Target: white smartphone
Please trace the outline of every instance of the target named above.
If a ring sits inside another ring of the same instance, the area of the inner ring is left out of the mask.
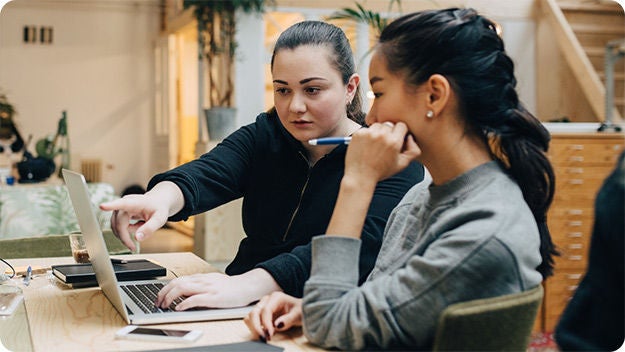
[[[129,325],[116,332],[116,338],[125,339],[131,339],[149,341],[159,341],[182,342],[192,342],[197,340],[202,335],[202,331],[198,330],[182,330],[170,329],[150,328],[133,325]]]

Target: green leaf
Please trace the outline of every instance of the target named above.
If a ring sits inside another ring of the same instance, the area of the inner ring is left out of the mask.
[[[361,4],[356,2],[355,5],[357,9],[349,8],[344,8],[334,13],[327,18],[330,19],[347,19],[367,24],[377,32],[379,35],[386,26],[388,22],[386,18],[384,18],[377,12],[365,9]],[[392,0],[391,5],[395,2],[399,2],[399,0]]]

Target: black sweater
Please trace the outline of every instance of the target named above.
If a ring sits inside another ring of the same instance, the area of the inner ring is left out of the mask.
[[[257,267],[267,270],[285,292],[298,297],[302,297],[304,282],[309,278],[311,263],[311,252],[310,241],[313,236],[325,233],[334,207],[344,169],[344,160],[347,146],[339,145],[316,163],[313,167],[309,167],[304,147],[285,130],[277,116],[263,113],[258,116],[255,122],[239,129],[198,159],[153,177],[148,184],[148,189],[165,180],[174,182],[182,190],[185,200],[184,208],[168,220],[173,221],[183,220],[193,215],[204,212],[243,196],[242,221],[246,237],[240,243],[237,255],[225,271],[230,275],[240,274]],[[373,267],[382,241],[384,228],[390,212],[410,188],[423,179],[423,166],[413,163],[402,172],[378,184],[373,197],[363,229],[360,262],[360,278],[362,283]]]

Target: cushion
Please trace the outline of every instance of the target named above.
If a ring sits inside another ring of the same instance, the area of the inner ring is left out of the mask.
[[[62,234],[79,231],[79,226],[65,186],[60,185],[40,184],[42,185],[26,185],[3,187],[0,193],[0,239],[34,237],[55,234]],[[110,212],[105,212],[99,209],[99,204],[116,198],[112,185],[104,183],[89,183],[88,187],[91,197],[92,207],[96,213],[102,229],[110,229]]]

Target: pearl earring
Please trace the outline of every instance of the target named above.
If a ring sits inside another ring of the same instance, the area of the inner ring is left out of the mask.
[[[432,110],[428,110],[426,113],[426,117],[431,119],[432,118],[434,117],[434,112]]]

